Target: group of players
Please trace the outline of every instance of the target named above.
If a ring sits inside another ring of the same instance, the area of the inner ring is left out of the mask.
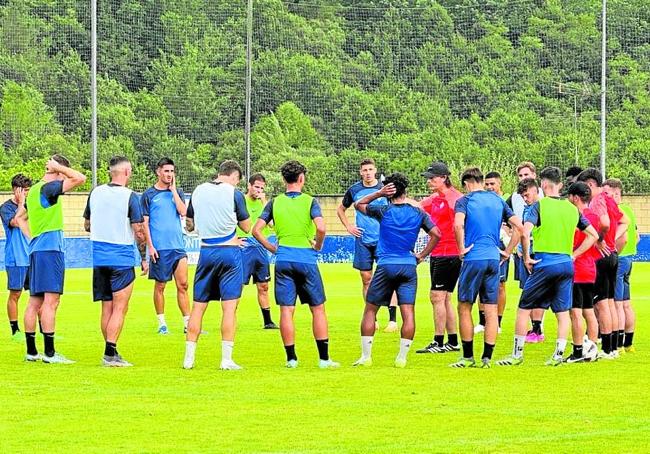
[[[629,278],[638,239],[634,216],[628,205],[621,203],[622,183],[614,179],[604,181],[598,169],[569,169],[566,187],[559,169],[550,166],[541,172],[539,184],[534,164],[525,161],[516,168],[520,184],[510,198],[502,195],[500,174],[492,171],[484,177],[479,168],[467,168],[459,179],[466,194],[453,187],[447,165],[436,161],[422,174],[433,194],[419,202],[407,196],[408,178],[396,172],[379,182],[375,162],[367,158],[360,163],[361,180],[348,189],[336,213],[348,232],[355,237],[354,268],[360,271],[365,307],[361,324],[361,356],[354,366],[372,365],[372,347],[379,307],[387,305],[391,318],[385,332],[397,331],[396,311],[399,306],[402,321],[399,352],[394,366],[404,368],[415,332],[414,309],[417,286],[417,265],[429,258],[434,326],[433,341],[417,353],[463,352],[452,368],[490,367],[506,301],[505,287],[511,255],[515,263],[515,275],[522,289],[516,321],[513,353],[496,364],[507,366],[522,364],[525,342],[543,342],[542,322],[545,310],[551,308],[558,320],[557,343],[548,365],[617,358],[619,350],[633,352],[634,314],[630,303]],[[237,307],[243,285],[254,279],[265,329],[277,329],[269,308],[270,253],[275,254],[275,300],[280,308],[280,330],[289,369],[298,366],[293,318],[297,299],[310,307],[321,369],[340,366],[330,359],[324,285],[316,262],[325,237],[325,222],[317,200],[302,191],[308,169],[295,160],[285,163],[280,170],[287,190],[267,202],[264,193],[266,181],[261,173],[250,176],[246,195],[237,190],[243,172],[235,161],[222,162],[214,180],[197,186],[186,206],[184,192],[176,186],[174,161],[163,157],[156,166],[157,182],[139,197],[127,187],[132,170],[129,159],[117,156],[109,161],[111,182],[91,190],[83,217],[91,239],[93,264],[93,299],[102,303],[101,330],[106,344],[101,364],[112,367],[132,366],[118,353],[117,346],[135,280],[133,243],[137,244],[143,272],[155,281],[153,298],[161,336],[169,332],[164,314],[164,288],[173,278],[187,339],[183,367],[193,369],[203,316],[210,301],[221,301],[222,370],[241,369],[233,359]],[[35,184],[19,173],[12,180],[13,197],[0,207],[6,237],[5,258],[9,287],[8,313],[13,337],[20,338],[16,304],[23,288],[31,291],[24,319],[27,362],[74,363],[55,350],[55,316],[64,284],[63,210],[59,196],[86,182],[84,175],[70,168],[66,158],[56,154],[48,161],[43,179]],[[182,218],[187,231],[199,233],[200,251],[193,287],[193,306],[189,304],[187,255],[184,249]],[[473,337],[484,331],[484,347],[480,362],[474,360]],[[35,347],[37,319],[44,338],[44,354]],[[479,298],[479,325],[473,326],[472,307]],[[570,327],[574,351],[564,358]],[[451,297],[458,283],[458,321]],[[354,205],[356,216],[354,225],[347,219],[346,210]],[[416,249],[421,230],[426,233],[426,246]],[[603,340],[600,354],[595,342]]]

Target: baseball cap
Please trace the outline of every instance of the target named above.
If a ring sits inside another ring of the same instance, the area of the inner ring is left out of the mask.
[[[434,162],[428,167],[426,171],[421,173],[421,175],[427,178],[431,178],[435,176],[447,176],[451,174],[446,164],[442,162]]]

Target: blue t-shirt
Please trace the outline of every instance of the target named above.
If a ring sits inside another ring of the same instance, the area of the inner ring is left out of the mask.
[[[379,240],[379,222],[375,219],[355,209],[356,213],[356,226],[363,231],[359,240],[366,245],[375,245]],[[342,205],[347,209],[360,199],[381,189],[384,185],[380,182],[370,187],[366,186],[360,181],[351,186],[346,192],[342,201]],[[384,196],[373,201],[369,206],[387,206],[388,202]]]
[[[379,238],[377,249],[378,265],[396,264],[416,265],[417,261],[413,252],[420,229],[428,233],[434,226],[430,216],[421,209],[406,203],[401,204],[375,205],[367,205],[366,214],[379,222]]]
[[[280,245],[276,252],[276,262],[291,262],[313,264],[317,264],[317,251],[311,248],[299,248]],[[267,224],[273,221],[273,198],[266,205],[259,218],[265,221]],[[310,209],[310,214],[311,220],[322,216],[321,208],[316,199],[313,197]],[[286,197],[294,198],[300,196],[302,192],[285,192]]]
[[[0,214],[6,238],[5,247],[5,266],[29,266],[28,241],[22,232],[19,227],[13,227],[9,224],[15,216],[19,206],[11,200],[8,200],[0,206]]]
[[[468,193],[457,201],[455,207],[455,212],[465,214],[465,247],[474,246],[465,256],[464,260],[500,260],[500,231],[502,223],[508,221],[514,214],[512,210],[500,196],[492,191],[481,190]]]
[[[29,253],[40,251],[64,251],[64,238],[62,229],[43,233],[31,239],[29,246]],[[46,183],[41,187],[40,202],[42,207],[47,208],[58,203],[59,196],[63,194],[63,181],[58,180]]]
[[[171,189],[157,189],[154,185],[143,192],[141,199],[142,209],[142,215],[149,217],[149,227],[152,243],[157,250],[164,250],[183,249],[184,245],[181,222],[181,217],[177,210],[173,195]],[[184,200],[184,194],[181,188],[177,188],[178,195]]]

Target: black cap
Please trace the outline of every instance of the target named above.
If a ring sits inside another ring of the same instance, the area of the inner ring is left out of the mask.
[[[447,176],[451,174],[446,164],[442,162],[433,162],[426,171],[421,173],[421,175],[427,178],[432,178],[435,176]]]

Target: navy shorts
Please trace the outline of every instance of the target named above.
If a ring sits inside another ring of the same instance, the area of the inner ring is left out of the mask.
[[[527,269],[524,265],[523,258],[516,255],[514,257],[515,278],[519,283],[519,288],[523,290],[525,286],[526,282],[530,275]],[[534,255],[530,258],[534,259]]]
[[[301,303],[315,306],[323,304],[326,299],[322,279],[317,264],[298,263],[281,261],[275,263],[275,296],[276,304],[283,306],[295,306],[298,297]]]
[[[499,280],[502,284],[503,283],[507,282],[509,274],[510,259],[509,259],[504,261],[504,262],[500,264],[499,273]]]
[[[242,248],[243,278],[243,284],[247,285],[252,277],[254,283],[263,283],[271,281],[269,257],[266,250],[261,247],[255,246],[250,246]]]
[[[149,263],[149,278],[158,282],[166,282],[171,281],[179,263],[183,259],[188,257],[184,250],[176,249],[172,249],[170,250],[164,250],[158,251],[159,257],[155,263],[151,259]]]
[[[499,260],[477,260],[463,261],[461,268],[459,280],[458,301],[466,303],[474,303],[477,297],[480,293],[481,301],[485,304],[497,304],[499,288]]]
[[[29,266],[6,266],[7,278],[7,289],[11,291],[16,291],[29,290]]]
[[[593,309],[594,289],[594,283],[573,283],[572,309]]]
[[[630,300],[630,285],[629,281],[632,269],[632,256],[627,256],[623,257],[619,257],[617,272],[617,276],[614,299],[616,301],[625,301]]]
[[[533,309],[547,309],[550,307],[554,313],[562,312],[570,310],[573,304],[573,285],[574,269],[572,260],[565,262],[539,267],[535,266],[532,273],[527,280],[519,301],[519,308],[528,310]]]
[[[599,302],[606,299],[614,299],[617,280],[618,257],[616,253],[611,253],[609,256],[603,257],[596,261],[596,268],[595,297],[595,302]]]
[[[117,292],[129,286],[135,279],[135,272],[133,267],[117,266],[99,266],[93,268],[93,301],[113,301],[113,292]]]
[[[445,291],[450,293],[454,291],[456,285],[458,280],[462,261],[458,256],[432,256],[430,259],[430,265],[431,291]]]
[[[29,273],[30,291],[30,296],[42,296],[46,293],[54,293],[63,294],[65,270],[65,257],[63,252],[59,251],[35,251],[30,254],[30,269]]]
[[[357,238],[355,241],[355,249],[353,263],[353,268],[362,271],[370,271],[373,269],[373,265],[377,258],[376,255],[376,244],[363,244],[361,240]]]
[[[240,246],[216,246],[212,247],[201,247],[193,287],[194,301],[206,303],[213,300],[219,300],[223,301],[240,299],[242,291],[242,255]]]
[[[397,300],[399,305],[408,304],[412,305],[415,304],[417,288],[417,276],[416,265],[400,264],[384,264],[378,266],[373,276],[369,286],[366,298],[368,303],[378,306],[389,306],[393,294],[397,294]]]

